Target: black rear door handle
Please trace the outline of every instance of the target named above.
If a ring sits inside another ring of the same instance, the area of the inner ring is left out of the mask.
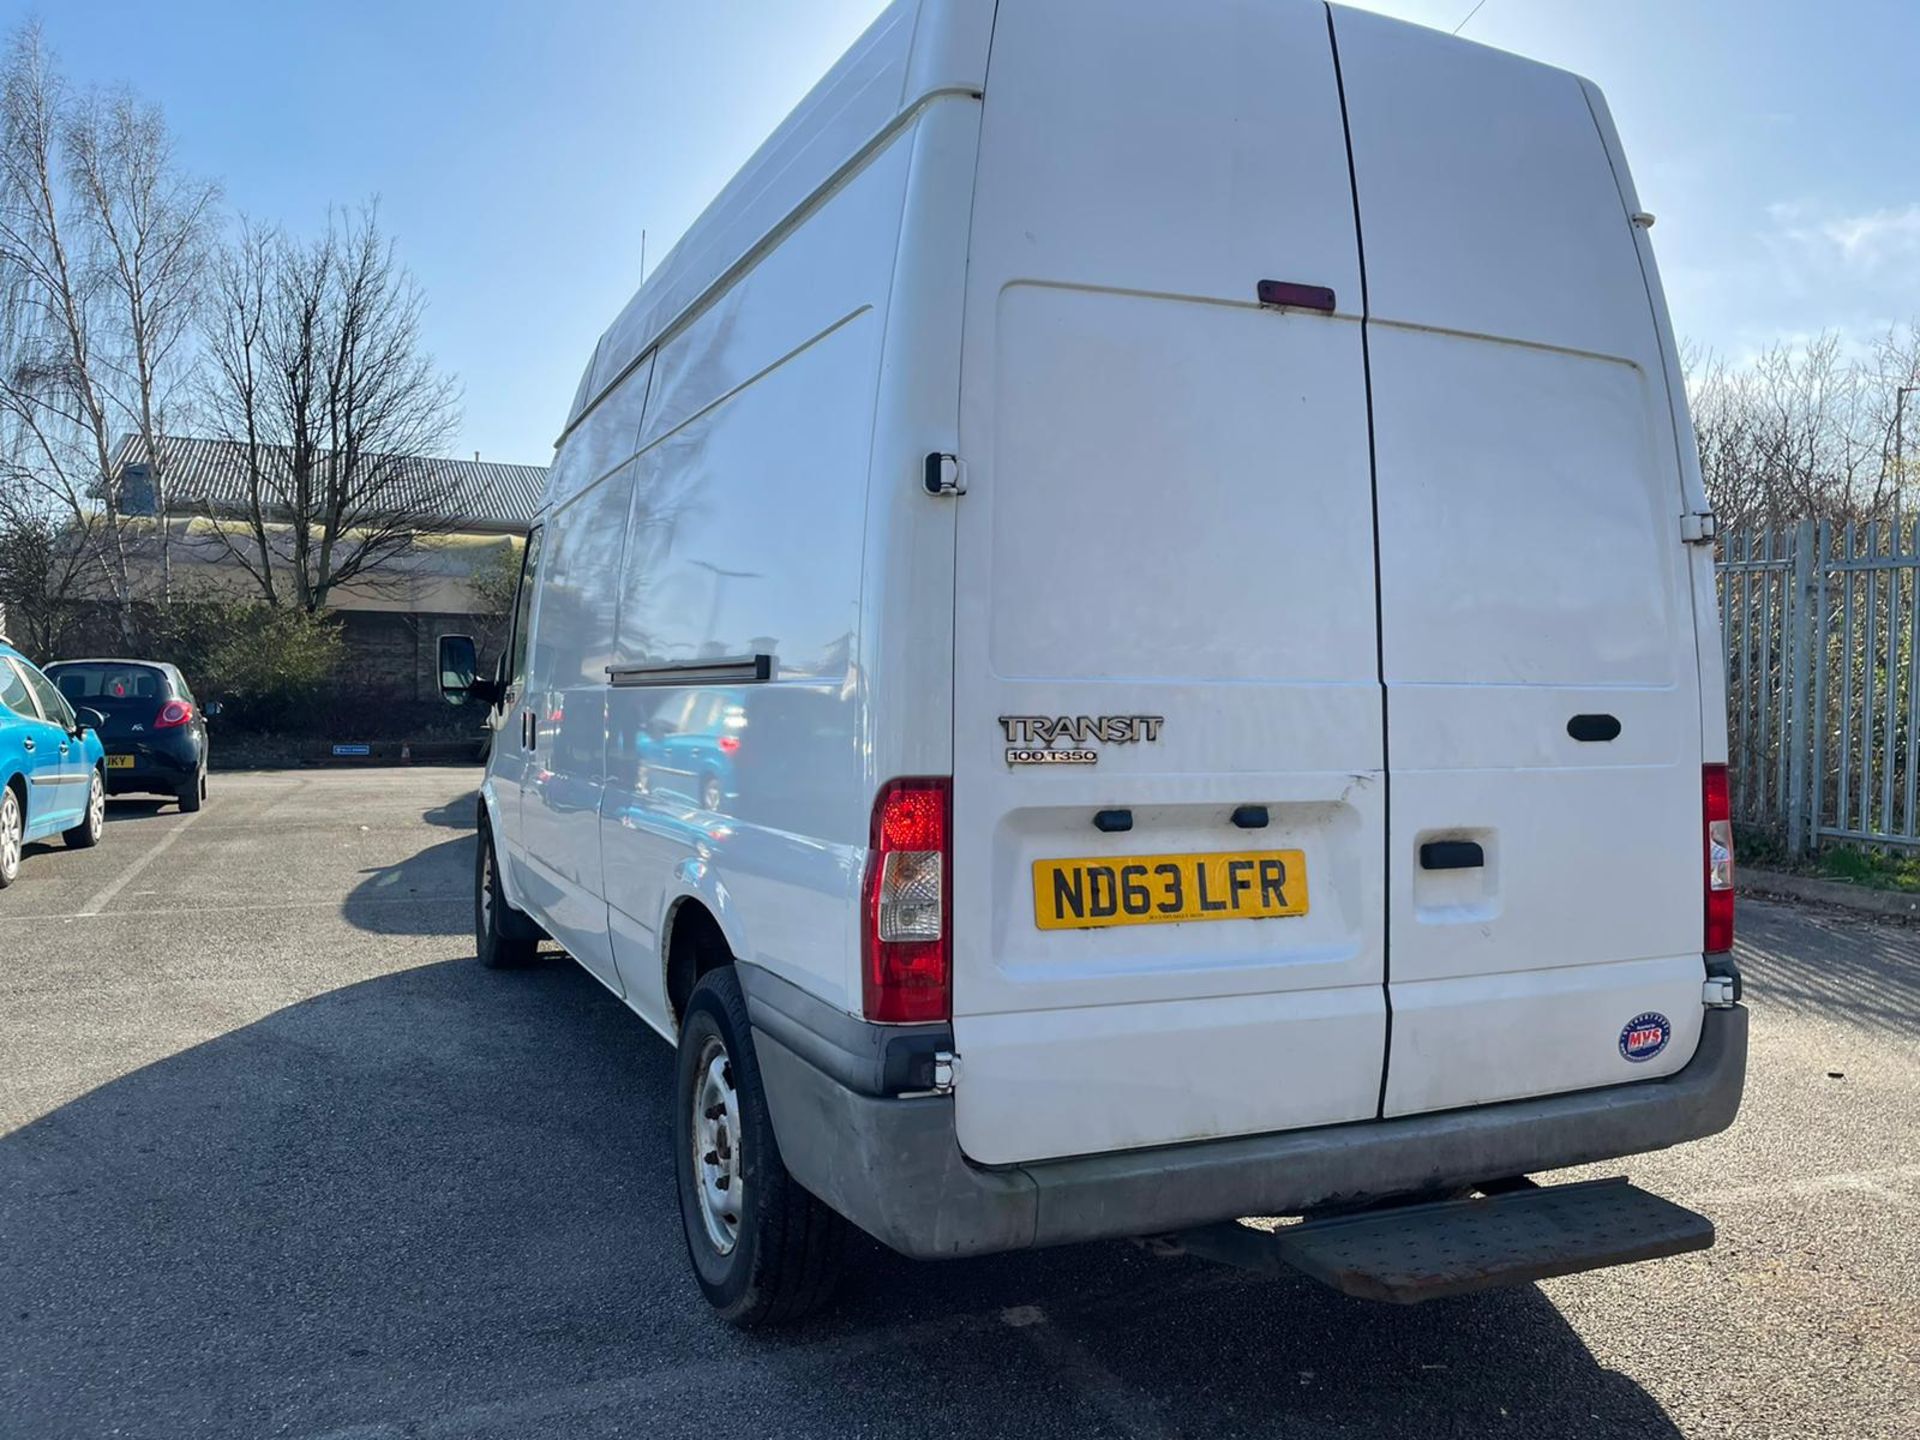
[[[1484,850],[1479,842],[1459,840],[1447,840],[1423,843],[1420,848],[1420,861],[1423,869],[1432,870],[1464,869],[1482,867],[1485,862]]]

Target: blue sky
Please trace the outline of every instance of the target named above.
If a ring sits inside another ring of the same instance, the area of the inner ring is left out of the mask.
[[[220,179],[237,210],[299,230],[318,226],[328,205],[379,197],[386,222],[429,297],[428,343],[465,388],[462,452],[543,464],[593,342],[639,281],[641,229],[653,264],[770,129],[879,11],[884,0],[101,0],[0,0],[0,23],[39,13],[69,74],[82,83],[128,82],[166,108],[184,164]],[[1920,109],[1912,101],[1920,6],[1903,0],[1487,0],[1465,35],[1587,74],[1607,92],[1645,203],[1660,219],[1654,234],[1679,335],[1738,359],[1767,343],[1836,328],[1857,339],[1920,313]],[[1367,7],[1451,30],[1473,0],[1372,0]]]

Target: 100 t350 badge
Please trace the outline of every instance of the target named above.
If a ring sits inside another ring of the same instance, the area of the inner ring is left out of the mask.
[[[1136,715],[1072,716],[1000,716],[999,721],[1008,745],[1004,756],[1008,765],[1097,764],[1101,753],[1091,745],[1155,742],[1164,723],[1164,716]]]

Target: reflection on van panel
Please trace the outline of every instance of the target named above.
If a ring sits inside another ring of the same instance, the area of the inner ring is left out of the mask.
[[[1730,948],[1731,877],[1709,552],[1684,541],[1682,519],[1706,509],[1656,268],[1605,102],[1580,78],[1380,17],[1297,0],[898,0],[729,184],[601,338],[565,423],[496,685],[497,739],[483,792],[477,948],[498,965],[554,939],[679,1049],[674,1150],[689,1254],[707,1298],[743,1325],[790,1318],[820,1303],[848,1223],[911,1255],[965,1254],[1444,1194],[1711,1134],[1738,1108],[1747,1034]],[[1645,1257],[1595,1227],[1558,1269]],[[1052,741],[1013,746],[1007,717],[1059,717]],[[1659,1253],[1705,1244],[1711,1226],[1691,1216]],[[1104,900],[1047,908],[1089,876]]]

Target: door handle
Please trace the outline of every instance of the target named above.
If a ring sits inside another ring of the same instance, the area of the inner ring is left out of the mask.
[[[1453,840],[1422,843],[1420,850],[1420,862],[1423,869],[1437,870],[1479,868],[1485,864],[1484,852],[1480,842]]]

